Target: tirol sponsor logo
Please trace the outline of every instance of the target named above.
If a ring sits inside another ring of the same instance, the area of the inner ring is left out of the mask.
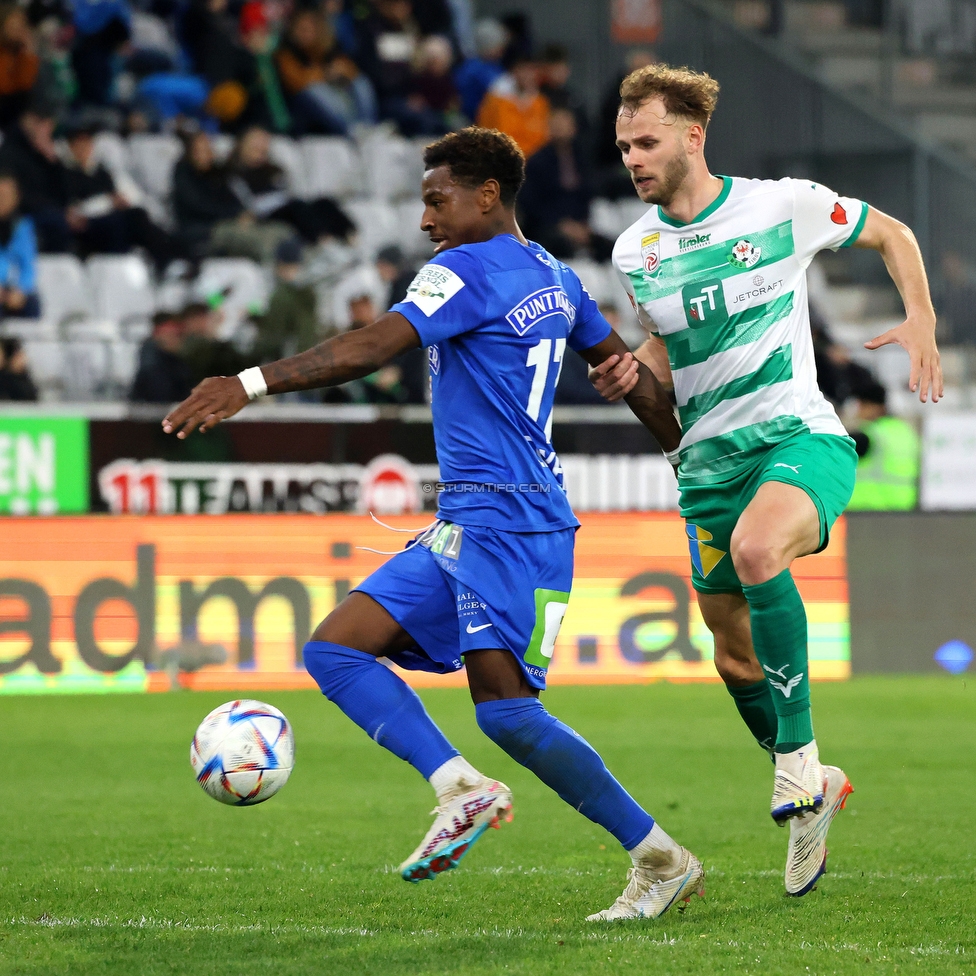
[[[732,266],[744,269],[752,268],[761,260],[762,252],[760,247],[754,245],[747,239],[743,239],[736,242],[731,251],[728,257],[728,261]]]
[[[710,244],[711,233],[708,234],[698,234],[691,237],[685,237],[679,238],[679,250],[683,252],[700,248]]]
[[[554,315],[563,315],[571,326],[575,323],[576,309],[560,286],[551,286],[530,294],[508,312],[506,319],[519,336],[524,336],[537,322]]]
[[[655,275],[658,271],[660,267],[660,233],[643,236],[641,240],[641,256],[642,266],[645,274],[651,276]]]
[[[715,325],[727,320],[728,315],[721,279],[712,279],[686,286],[682,290],[682,301],[688,325],[692,328]]]
[[[734,305],[758,298],[767,298],[780,290],[783,284],[783,280],[781,279],[767,283],[761,275],[757,275],[752,279],[754,287],[739,293],[732,298],[732,304]]]

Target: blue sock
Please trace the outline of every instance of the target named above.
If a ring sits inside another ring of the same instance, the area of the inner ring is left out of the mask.
[[[594,749],[577,733],[548,713],[540,701],[533,697],[484,702],[476,706],[476,719],[482,731],[514,759],[530,770],[564,800],[592,821],[604,827],[629,851],[642,841],[654,826],[654,819],[646,813],[612,775]]]
[[[310,641],[304,645],[304,664],[326,697],[335,704],[376,742],[412,765],[427,779],[441,765],[459,754],[429,717],[419,697],[402,679],[372,655],[329,642]]]

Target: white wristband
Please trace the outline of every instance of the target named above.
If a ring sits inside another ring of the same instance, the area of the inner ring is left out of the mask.
[[[670,465],[674,466],[678,465],[680,458],[680,449],[676,449],[670,452],[665,451],[664,454],[666,459]]]
[[[260,367],[254,367],[243,370],[236,375],[241,382],[248,397],[248,399],[252,401],[267,394],[267,385],[262,371]]]

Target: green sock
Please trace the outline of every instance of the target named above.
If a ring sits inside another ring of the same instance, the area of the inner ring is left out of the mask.
[[[776,753],[788,753],[800,748],[814,738],[810,706],[810,689],[808,672],[807,619],[801,598],[788,569],[762,584],[743,587],[743,593],[749,605],[753,644],[758,660],[763,667],[772,692],[773,703],[778,720],[778,729],[775,746]]]
[[[778,722],[769,685],[765,679],[745,686],[725,686],[733,699],[742,719],[761,747],[768,751],[772,749],[777,738]]]

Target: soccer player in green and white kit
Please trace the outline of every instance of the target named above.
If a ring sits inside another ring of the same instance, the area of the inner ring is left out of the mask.
[[[919,248],[910,229],[887,215],[805,179],[759,180],[711,176],[703,155],[706,130],[720,86],[707,75],[657,64],[635,71],[623,81],[615,139],[641,199],[652,206],[616,243],[612,260],[650,338],[635,354],[675,395],[682,431],[679,449],[668,457],[678,468],[681,514],[685,516],[699,607],[716,643],[714,662],[749,730],[776,761],[771,813],[777,824],[791,823],[785,880],[788,894],[805,895],[826,868],[826,831],[852,788],[842,769],[821,764],[811,718],[806,613],[789,569],[793,559],[825,548],[830,528],[851,497],[857,459],[851,439],[817,386],[807,300],[806,269],[818,250],[855,246],[879,251],[908,311],[904,323],[865,344],[870,349],[896,342],[908,351],[911,363],[910,388],[935,403],[943,391],[932,304]],[[629,355],[610,358],[595,370],[594,383],[609,400],[625,394],[636,380],[638,363]]]

